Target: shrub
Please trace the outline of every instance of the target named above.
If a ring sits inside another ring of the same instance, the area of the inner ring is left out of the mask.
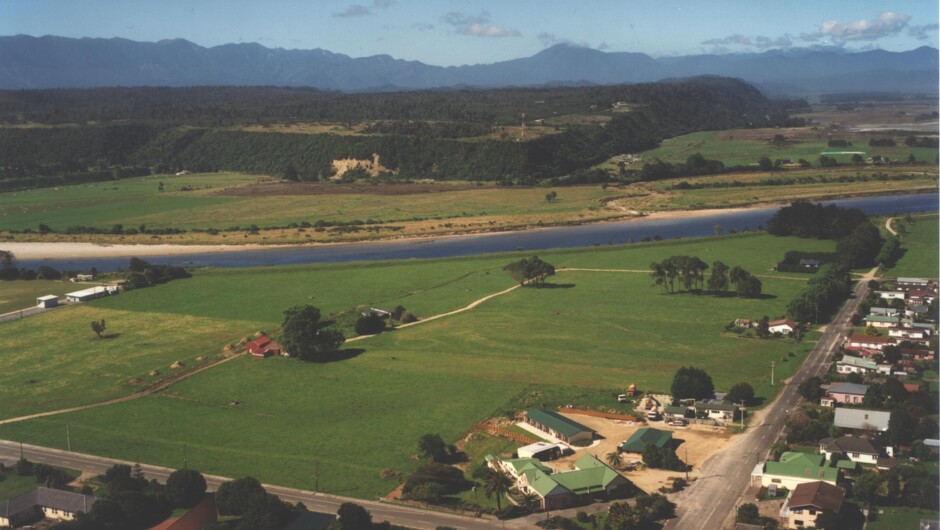
[[[373,314],[367,314],[359,317],[355,325],[355,332],[359,335],[372,335],[380,333],[385,330],[385,321],[380,316]]]
[[[406,311],[401,314],[401,322],[405,324],[415,322],[419,319],[410,311]]]

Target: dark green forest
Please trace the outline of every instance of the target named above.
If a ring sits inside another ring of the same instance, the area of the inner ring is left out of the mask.
[[[115,178],[188,169],[194,171],[229,170],[283,175],[304,180],[320,180],[332,175],[331,160],[343,158],[369,158],[376,152],[397,179],[432,178],[531,184],[592,166],[614,155],[653,148],[663,139],[695,131],[789,124],[787,114],[750,85],[737,80],[707,77],[678,82],[595,87],[531,88],[352,94],[297,88],[261,87],[128,88],[0,91],[0,191]],[[524,141],[477,138],[498,127],[519,124],[522,113],[529,122],[555,117],[577,115],[610,117],[593,124],[555,126],[555,133]],[[307,134],[239,131],[236,126],[315,123],[367,124],[364,135]],[[611,112],[617,102],[629,105],[630,112]]]

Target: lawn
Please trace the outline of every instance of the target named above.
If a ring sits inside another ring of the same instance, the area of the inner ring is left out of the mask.
[[[909,233],[902,238],[902,247],[905,253],[893,268],[882,271],[883,275],[887,277],[917,277],[936,278],[938,274],[938,250],[940,246],[938,239],[938,219],[937,215],[913,217],[914,223],[906,222],[901,218],[895,219],[894,224],[903,223]]]
[[[62,298],[64,294],[88,287],[81,284],[76,285],[67,281],[55,280],[32,280],[30,281],[0,281],[0,314],[35,306],[37,297],[48,295],[56,295]]]
[[[540,256],[558,267],[635,269],[641,272],[563,271],[550,280],[554,287],[518,289],[460,314],[346,345],[349,360],[314,365],[291,359],[237,359],[179,383],[162,392],[130,402],[0,426],[0,437],[62,448],[65,424],[69,424],[73,450],[177,467],[184,461],[203,472],[232,476],[251,475],[268,482],[314,489],[317,463],[321,490],[368,499],[389,492],[398,481],[379,477],[384,470],[409,473],[420,464],[412,458],[419,436],[432,431],[453,444],[475,423],[510,409],[556,405],[617,406],[611,394],[633,383],[646,391],[668,391],[674,370],[687,364],[706,368],[719,391],[745,379],[767,400],[781,387],[769,387],[770,361],[775,361],[778,380],[792,373],[813,345],[782,340],[743,339],[723,333],[724,326],[736,317],[779,316],[808,277],[768,272],[787,249],[832,250],[832,242],[751,235],[548,252]],[[193,277],[8,324],[5,331],[18,342],[0,359],[0,399],[5,417],[127,394],[137,388],[127,382],[157,367],[166,373],[170,362],[220,354],[221,346],[260,329],[274,330],[284,308],[301,303],[315,304],[325,312],[352,311],[359,305],[388,308],[401,303],[422,317],[456,308],[514,284],[500,269],[514,257],[504,255],[445,260],[199,271]],[[752,300],[687,294],[665,295],[649,284],[648,263],[676,254],[697,255],[709,263],[717,259],[763,276],[765,298]],[[92,334],[87,322],[104,317],[117,337],[100,341]]]
[[[891,530],[914,529],[920,528],[919,524],[922,519],[935,520],[940,519],[940,512],[922,509],[898,507],[894,508],[886,507],[877,509],[878,514],[876,519],[867,523],[866,530]]]
[[[37,481],[36,477],[32,474],[24,476],[19,475],[13,468],[4,472],[0,472],[0,503],[36,489],[40,485]],[[72,479],[77,478],[81,473],[77,471],[63,468],[59,468],[67,472]]]

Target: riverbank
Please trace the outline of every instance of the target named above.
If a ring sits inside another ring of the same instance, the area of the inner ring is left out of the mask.
[[[256,243],[234,244],[174,244],[156,243],[152,244],[100,243],[76,241],[8,241],[0,244],[1,249],[13,252],[17,258],[30,260],[108,258],[131,256],[172,256],[277,249],[298,249],[387,242],[423,242],[472,236],[483,236],[491,234],[518,233],[553,229],[573,224],[558,225],[528,225],[504,229],[454,231],[434,236],[380,237],[355,241],[317,242],[301,244],[264,244]],[[675,220],[727,214],[780,207],[783,203],[769,203],[746,207],[694,210],[661,211],[637,214],[620,218],[581,222],[576,225]]]

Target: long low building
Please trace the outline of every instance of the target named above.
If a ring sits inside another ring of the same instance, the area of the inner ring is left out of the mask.
[[[537,428],[566,443],[589,442],[593,439],[595,432],[589,428],[554,411],[542,409],[533,409],[525,412],[525,422]]]
[[[40,487],[34,490],[11,499],[0,502],[0,526],[6,526],[15,527],[26,523],[40,516],[60,520],[73,520],[78,513],[88,513],[97,499],[93,496],[48,488]]]
[[[96,286],[90,288],[65,294],[66,299],[72,302],[84,302],[107,296],[113,292],[116,293],[117,291],[116,287],[109,289],[109,286]]]

